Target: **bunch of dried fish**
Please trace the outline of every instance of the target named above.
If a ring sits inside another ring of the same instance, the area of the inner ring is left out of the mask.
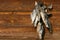
[[[39,36],[40,39],[43,40],[44,36],[44,32],[45,34],[44,30],[45,32],[44,28],[45,30],[44,23],[45,25],[51,34],[52,32],[52,28],[50,22],[48,18],[49,18],[50,13],[47,13],[49,12],[47,11],[52,9],[52,5],[46,6],[44,3],[40,2],[36,2],[35,0],[35,8],[31,14],[32,25],[33,23],[34,27],[37,27],[37,32]]]

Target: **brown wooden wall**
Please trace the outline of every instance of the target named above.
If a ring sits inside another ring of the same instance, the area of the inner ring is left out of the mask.
[[[34,2],[35,0],[0,0],[0,35],[1,35],[1,33],[4,33],[7,34],[7,33],[19,33],[20,32],[20,33],[25,33],[25,32],[28,32],[28,33],[34,33],[32,35],[36,35],[36,30],[31,23],[30,15],[34,7]],[[52,3],[53,6],[53,10],[51,12],[53,16],[50,18],[51,24],[52,24],[53,30],[54,32],[59,32],[60,31],[60,0],[42,0],[44,3],[48,5],[49,4]],[[29,34],[25,34],[25,35],[29,35]],[[36,0],[36,1],[39,1],[39,0]],[[4,35],[4,34],[3,34]],[[18,34],[17,35],[18,35]],[[23,34],[22,34],[23,35]],[[31,35],[31,34],[30,34]],[[6,35],[5,36],[6,36]],[[53,40],[53,39],[52,40]]]
[[[40,1],[38,0],[0,0],[0,11],[32,11],[34,7],[34,1]],[[60,0],[47,0],[49,1],[45,0],[39,0],[42,1],[46,4],[48,4],[52,3],[55,10],[58,11],[60,10],[58,6],[59,6]],[[56,7],[57,7],[57,8],[56,9]]]

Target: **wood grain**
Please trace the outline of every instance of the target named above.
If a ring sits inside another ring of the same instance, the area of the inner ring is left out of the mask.
[[[41,1],[39,0],[24,0],[26,1],[22,0],[0,0],[0,11],[11,11],[9,12],[14,11],[32,11],[34,8],[34,1]],[[56,0],[51,0],[53,1],[49,0],[48,1],[46,0],[41,0],[42,2],[48,5],[51,3],[52,3],[53,7],[54,10],[59,11],[60,9],[59,10],[60,6],[59,4],[60,4],[59,0],[58,1]]]
[[[39,40],[36,30],[36,27],[35,29],[32,23],[31,24],[30,13],[31,15],[33,8],[34,10],[34,1],[40,1],[38,0],[0,0],[0,40]],[[49,12],[52,14],[52,17],[49,19],[51,22],[53,30],[53,34],[51,36],[49,33],[47,29],[46,28],[46,33],[44,39],[47,40],[60,40],[60,0],[42,0],[45,4],[49,5],[51,2],[53,6],[53,10]]]

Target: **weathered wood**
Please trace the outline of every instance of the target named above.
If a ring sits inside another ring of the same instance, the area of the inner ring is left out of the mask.
[[[33,26],[31,22],[30,15],[33,9],[34,9],[34,2],[35,0],[0,0],[0,10],[1,12],[0,12],[0,40],[38,40],[38,36],[37,35],[36,29]],[[51,35],[48,32],[46,28],[46,35],[45,38],[44,38],[45,40],[60,40],[60,0],[42,0],[44,3],[48,5],[49,4],[52,3],[53,6],[53,9],[51,13],[52,13],[52,17],[50,19],[53,28],[53,35]],[[5,11],[5,12],[2,12],[2,11]],[[15,12],[12,12],[12,11],[15,11]],[[23,11],[26,11],[26,12],[23,12]],[[8,13],[7,11],[9,11]],[[36,1],[39,1],[39,0]],[[30,12],[27,12],[30,11]],[[18,11],[20,11],[18,12]],[[22,11],[22,12],[21,12]]]
[[[31,12],[13,12],[15,13],[9,12],[0,12],[1,13],[0,16],[0,26],[6,26],[4,27],[8,26],[7,27],[13,26],[17,27],[15,26],[20,27],[18,26],[23,27],[21,26],[25,27],[23,26],[28,27],[33,27],[32,23],[31,22],[30,16]],[[59,28],[60,24],[60,16],[59,18],[60,14],[59,15],[60,12],[52,12],[52,16],[53,15],[50,19],[52,24],[52,26],[54,29],[55,32],[55,29],[57,30],[58,30],[60,29],[56,29],[57,28]]]
[[[42,1],[40,0],[24,0],[26,1],[22,0],[0,0],[0,11],[11,11],[9,12],[14,11],[32,11],[34,8],[34,1]],[[58,0],[47,0],[49,1],[45,0],[42,0],[45,4],[50,5],[48,4],[52,3],[54,10],[60,11],[60,10],[59,7],[60,9],[59,3],[60,5],[60,1]]]

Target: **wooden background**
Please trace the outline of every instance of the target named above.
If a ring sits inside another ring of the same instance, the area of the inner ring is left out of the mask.
[[[31,13],[34,8],[34,1],[41,1],[39,0],[0,0],[0,40],[39,40],[37,34],[36,30],[33,26],[31,22],[30,15]],[[50,32],[48,32],[46,28],[46,31],[45,38],[43,39],[48,40],[60,40],[60,34],[59,36],[60,32],[60,0],[42,0],[45,4],[49,5],[51,2],[53,6],[53,10],[51,11],[52,15],[53,15],[50,19],[53,29],[53,34],[52,35],[48,33]]]

